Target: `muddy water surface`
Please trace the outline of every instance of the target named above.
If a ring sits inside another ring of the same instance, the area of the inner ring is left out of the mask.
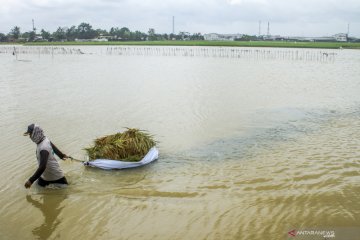
[[[284,59],[254,59],[207,57],[120,55],[104,54],[106,48],[82,47],[83,54],[18,54],[18,61],[12,54],[0,54],[0,132],[0,171],[2,178],[0,185],[0,239],[287,239],[287,232],[294,229],[336,229],[338,238],[345,231],[349,235],[347,239],[358,239],[360,221],[360,52],[351,50],[335,50],[336,58],[331,62]],[[42,189],[35,185],[28,191],[22,185],[36,170],[35,145],[27,138],[22,136],[28,123],[38,122],[44,129],[47,136],[65,153],[80,159],[86,159],[83,148],[89,146],[94,138],[130,127],[145,129],[153,133],[159,142],[160,158],[154,163],[142,168],[123,171],[105,171],[83,167],[80,163],[67,161],[60,163],[70,183],[67,189]]]

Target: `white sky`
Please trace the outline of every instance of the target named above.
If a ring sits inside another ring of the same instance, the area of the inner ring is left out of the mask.
[[[254,35],[259,34],[259,23],[261,19],[261,34],[267,34],[267,22],[270,22],[270,34],[288,36],[328,36],[338,33],[346,33],[350,23],[350,36],[360,37],[360,0],[218,0],[0,0],[0,33],[8,33],[15,26],[19,26],[23,32],[32,30],[32,19],[34,19],[37,30],[43,29],[53,32],[59,27],[69,27],[73,25],[78,25],[82,22],[90,23],[95,29],[100,28],[108,30],[112,27],[128,27],[132,31],[139,30],[146,33],[149,28],[154,28],[157,33],[172,33],[172,16],[175,16],[175,32],[184,31],[192,33],[242,33]]]

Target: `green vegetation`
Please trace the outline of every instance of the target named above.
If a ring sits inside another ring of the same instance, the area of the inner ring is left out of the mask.
[[[360,43],[336,42],[298,42],[276,41],[206,41],[201,41],[120,41],[98,42],[36,42],[26,43],[26,45],[130,45],[153,46],[208,46],[241,47],[271,47],[294,48],[315,48],[336,49],[340,48],[349,49],[360,49]]]
[[[105,136],[94,140],[94,146],[85,149],[87,152],[91,160],[98,159],[107,159],[127,161],[138,161],[142,159],[150,149],[151,147],[155,146],[156,142],[154,141],[152,136],[147,133],[138,129],[133,129],[127,128],[127,131],[121,133],[117,133],[113,135]]]
[[[144,41],[148,40],[151,41],[174,40],[204,40],[204,37],[199,33],[191,34],[187,32],[180,32],[177,34],[159,34],[155,32],[155,29],[151,28],[145,33],[138,31],[132,31],[126,27],[118,28],[120,27],[111,27],[109,31],[102,29],[95,29],[88,23],[82,22],[78,26],[64,27],[58,27],[57,30],[51,33],[43,29],[41,29],[40,33],[37,33],[35,28],[27,32],[21,32],[20,27],[16,26],[12,28],[8,34],[0,33],[0,42],[51,42],[55,41],[56,42],[73,41],[76,39],[88,40],[95,39],[105,39],[113,41]]]
[[[348,42],[321,42],[299,41],[283,38],[275,38],[274,41],[264,41],[262,36],[258,36],[244,35],[235,41],[205,41],[203,35],[199,33],[191,34],[187,32],[180,32],[177,34],[159,34],[155,32],[155,29],[151,28],[145,33],[138,31],[132,31],[126,27],[111,27],[109,31],[102,29],[95,29],[88,23],[81,23],[77,26],[65,27],[58,27],[57,30],[51,33],[43,29],[37,34],[35,29],[22,33],[20,27],[14,26],[8,34],[0,33],[0,42],[15,44],[36,45],[117,45],[170,46],[206,46],[251,47],[273,47],[296,48],[321,48],[334,49],[339,48],[356,49],[360,49],[360,40],[355,38],[348,38]],[[81,39],[78,41],[74,40]]]

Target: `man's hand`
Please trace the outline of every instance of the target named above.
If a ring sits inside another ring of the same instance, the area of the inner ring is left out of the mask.
[[[29,180],[25,183],[24,187],[25,185],[25,188],[30,188],[32,184]]]

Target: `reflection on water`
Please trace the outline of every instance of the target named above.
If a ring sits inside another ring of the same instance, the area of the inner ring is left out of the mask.
[[[4,146],[0,152],[0,171],[5,181],[0,182],[0,227],[1,239],[172,239],[285,239],[289,230],[304,228],[325,228],[343,229],[360,227],[360,168],[359,164],[360,128],[359,92],[360,56],[358,51],[336,50],[335,62],[289,61],[285,59],[249,59],[197,57],[82,54],[48,56],[26,55],[31,62],[16,62],[11,55],[0,54],[0,65],[2,76],[0,83],[0,110],[6,114],[0,114],[0,145]],[[23,184],[36,168],[34,145],[20,135],[30,122],[37,122],[43,127],[47,136],[67,154],[79,159],[85,159],[83,148],[88,146],[94,138],[130,127],[137,127],[148,130],[159,140],[160,158],[154,163],[141,168],[121,171],[107,171],[85,168],[81,163],[68,161],[60,163],[70,184],[66,192],[36,189],[24,190]],[[86,52],[91,48],[85,46],[81,51]],[[102,52],[103,48],[95,48],[95,52]]]
[[[51,235],[60,223],[59,215],[64,207],[60,204],[66,199],[66,195],[57,195],[46,193],[40,195],[26,195],[26,200],[30,203],[35,207],[40,210],[43,215],[44,220],[41,226],[35,227],[32,231],[34,235],[38,237],[38,239],[49,239]],[[41,199],[35,199],[40,198]]]

